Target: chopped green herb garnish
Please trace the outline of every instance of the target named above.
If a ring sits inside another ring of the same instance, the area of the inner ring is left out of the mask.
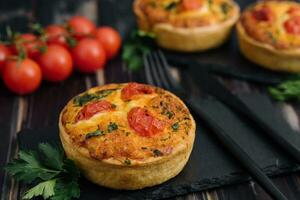
[[[102,131],[98,129],[96,131],[88,133],[87,135],[86,133],[85,139],[89,139],[93,137],[105,135],[104,131]]]
[[[126,132],[126,134],[125,132],[126,136],[130,135],[130,132]]]
[[[270,38],[273,45],[277,43],[277,40],[274,35],[270,32],[266,32],[267,36]]]
[[[175,123],[171,126],[173,130],[173,131],[177,131],[179,128],[179,123],[177,122]]]
[[[231,7],[228,3],[224,2],[221,4],[221,9],[224,14],[227,15],[229,11],[231,8]]]
[[[124,160],[125,165],[126,164],[127,165],[131,165],[131,160],[127,158]]]
[[[178,6],[176,5],[180,2],[171,2],[164,7],[166,11],[167,10],[169,11],[174,9]]]
[[[107,131],[110,133],[113,131],[118,129],[118,125],[116,123],[112,122],[110,122],[107,128]]]
[[[114,110],[117,106],[115,104],[111,104],[111,106]]]
[[[98,99],[100,99],[106,97],[112,93],[114,91],[118,89],[108,89],[106,90],[101,90],[96,92],[97,96],[98,94]]]
[[[118,89],[109,89],[105,90],[97,91],[96,93],[88,94],[90,93],[85,93],[82,95],[76,96],[73,101],[73,103],[77,106],[82,106],[93,100],[96,100],[104,98],[111,94],[114,91]]]
[[[163,154],[160,150],[156,149],[152,151],[154,152],[153,153],[155,157],[162,156],[163,156]]]
[[[160,141],[165,141],[171,138],[170,137],[169,135],[168,137],[160,139],[162,140]]]
[[[97,95],[95,94],[91,94],[85,93],[85,94],[77,96],[74,98],[73,103],[77,106],[82,106],[91,101],[95,99],[97,99]]]
[[[6,171],[18,181],[22,181],[34,185],[33,187],[24,193],[23,199],[32,199],[39,196],[44,199],[59,200],[70,200],[74,198],[79,198],[80,194],[79,186],[77,182],[80,175],[79,171],[76,167],[73,161],[69,160],[65,155],[62,147],[58,146],[52,146],[46,143],[39,143],[37,151],[28,151],[20,150],[18,159],[15,159],[8,164],[5,168]]]
[[[141,147],[142,150],[147,150],[149,148],[145,147]]]

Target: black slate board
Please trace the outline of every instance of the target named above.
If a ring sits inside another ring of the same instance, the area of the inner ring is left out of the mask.
[[[82,193],[80,199],[84,200],[103,199],[155,199],[166,198],[203,190],[241,182],[249,180],[249,177],[215,139],[201,122],[196,119],[197,123],[197,129],[195,145],[190,160],[182,172],[175,178],[161,185],[141,190],[133,191],[122,191],[112,190],[94,185],[83,178],[79,181]],[[210,115],[231,135],[268,175],[272,176],[284,173],[296,171],[300,169],[299,165],[296,164],[270,142],[252,129],[249,125],[242,122],[221,103],[212,99],[203,99],[198,105],[205,108]],[[273,105],[267,96],[260,95],[249,95],[242,96],[242,100],[246,102],[254,111],[261,114],[262,118],[277,128],[283,135],[300,148],[300,134],[292,130],[282,117],[278,108]],[[20,132],[19,137],[20,149],[31,149],[36,147],[39,142],[59,142],[58,131],[57,127],[48,128],[33,130],[24,130]]]

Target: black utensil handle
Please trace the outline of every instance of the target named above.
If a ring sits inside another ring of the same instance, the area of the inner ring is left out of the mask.
[[[270,194],[270,196],[277,200],[288,200],[287,198],[274,184],[264,173],[258,166],[240,146],[219,126],[203,111],[197,106],[193,103],[191,102],[187,102],[190,107],[196,112],[203,121],[205,121],[214,134],[215,136],[223,145],[239,162],[249,173],[261,186],[266,192]]]
[[[268,124],[258,117],[257,116],[248,106],[243,103],[243,107],[242,105],[239,109],[239,112],[244,115],[244,117],[249,119],[249,120],[253,122],[252,124],[256,126],[262,130],[264,134],[268,136],[270,138],[275,142],[292,157],[299,163],[300,163],[300,149],[298,148],[293,144],[286,140],[287,139],[281,136],[281,135],[276,132],[278,131],[275,130]]]

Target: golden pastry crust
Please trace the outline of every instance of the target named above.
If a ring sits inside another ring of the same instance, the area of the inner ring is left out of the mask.
[[[159,184],[175,176],[182,170],[188,159],[192,149],[195,135],[195,123],[193,118],[185,105],[179,98],[167,91],[150,86],[153,92],[148,94],[143,94],[135,95],[131,100],[123,100],[122,91],[129,84],[110,84],[103,86],[93,88],[82,94],[72,99],[66,106],[61,113],[59,123],[61,141],[68,157],[75,161],[86,177],[93,182],[100,185],[116,189],[138,189]],[[163,122],[164,126],[160,131],[152,135],[140,135],[128,120],[128,113],[137,107],[148,110],[152,117]],[[94,104],[100,101],[106,101],[114,105],[112,109],[97,113],[84,119],[79,117],[86,106]],[[87,94],[91,96],[101,94],[101,97],[91,98],[91,101],[86,102]]]
[[[289,42],[289,37],[300,37],[295,35],[292,36],[282,29],[282,34],[278,35],[278,38],[269,39],[270,34],[263,34],[272,30],[271,34],[276,32],[276,27],[278,27],[273,24],[278,24],[277,22],[271,21],[268,23],[265,21],[256,25],[250,17],[249,9],[247,9],[237,24],[237,32],[240,49],[242,53],[246,58],[255,63],[266,68],[277,71],[282,71],[287,72],[296,73],[300,72],[300,46],[297,48],[297,40],[291,40],[294,42]],[[280,14],[284,8],[285,12],[291,7],[296,5],[299,6],[299,4],[291,2],[279,2],[269,1],[271,2],[259,3],[255,6],[250,7],[251,10],[260,9],[266,5],[273,9],[274,6],[280,6]],[[276,17],[272,17],[271,20],[274,20],[279,16],[276,15],[275,8],[273,11],[273,16],[278,16]],[[259,28],[258,26],[261,26],[265,28]],[[284,22],[279,23],[282,25]]]
[[[239,17],[239,7],[233,0],[220,0],[210,1],[202,0],[202,5],[200,9],[189,11],[181,11],[178,9],[175,11],[162,11],[161,9],[157,9],[150,12],[145,11],[145,5],[149,5],[149,2],[153,2],[153,0],[135,0],[133,9],[136,16],[139,28],[143,30],[155,33],[158,45],[168,49],[186,52],[202,51],[220,46],[228,37],[232,28]],[[160,2],[166,2],[165,0]],[[170,0],[166,1],[170,3]]]

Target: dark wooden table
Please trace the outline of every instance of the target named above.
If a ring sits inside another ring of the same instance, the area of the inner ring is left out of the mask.
[[[0,147],[0,166],[2,166],[18,154],[18,146],[16,142],[17,132],[25,128],[37,128],[57,125],[58,119],[58,114],[68,100],[75,95],[91,87],[107,83],[135,81],[144,82],[145,78],[145,74],[143,70],[138,73],[133,73],[129,72],[119,58],[107,63],[105,70],[99,70],[96,74],[84,75],[75,72],[70,79],[62,83],[55,84],[44,82],[42,86],[38,91],[31,95],[25,96],[16,96],[11,93],[0,82],[0,134],[1,138]],[[114,0],[104,0],[100,1],[94,0],[83,1],[77,0],[70,0],[62,1],[54,0],[50,1],[42,0],[21,1],[15,0],[0,0],[0,32],[3,34],[6,25],[10,25],[15,29],[19,31],[26,31],[28,22],[33,22],[37,21],[45,25],[54,22],[60,23],[70,16],[76,14],[82,14],[87,16],[99,24],[109,24],[114,26],[121,31],[123,38],[127,35],[129,31],[134,25],[132,14],[128,12],[131,6],[131,0],[122,1]],[[229,200],[252,200],[257,199],[264,200],[271,199],[258,185],[253,182],[243,184],[228,186],[212,190],[187,195],[175,199]],[[25,189],[24,186],[17,183],[1,170],[0,177],[1,200],[14,200],[21,199],[21,196]],[[274,178],[274,181],[283,192],[292,200],[300,199],[300,176],[296,174]],[[299,105],[294,105],[284,104],[282,107],[287,119],[295,129],[299,130]],[[265,91],[255,86],[240,81],[225,80],[227,86],[236,92]],[[116,18],[116,15],[123,16],[121,20]],[[126,24],[122,23],[126,20]]]

